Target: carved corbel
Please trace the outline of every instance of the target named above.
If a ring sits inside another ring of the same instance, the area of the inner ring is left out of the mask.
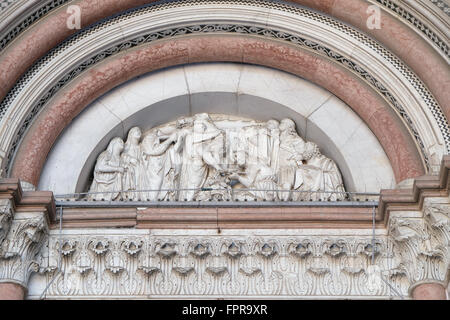
[[[37,261],[37,256],[48,235],[48,226],[44,215],[42,214],[30,218],[18,219],[14,220],[9,231],[8,235],[2,244],[0,255],[0,282],[11,282],[19,284],[26,288],[31,273],[39,271],[39,264]]]

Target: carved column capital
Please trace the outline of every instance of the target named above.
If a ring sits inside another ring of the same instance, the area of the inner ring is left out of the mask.
[[[425,200],[423,212],[423,216],[412,215],[407,217],[403,215],[391,217],[389,224],[389,237],[392,242],[394,253],[400,260],[400,267],[407,276],[410,283],[410,292],[418,285],[425,283],[439,283],[444,285],[449,267],[449,253],[450,225],[449,221],[450,204],[435,203]]]
[[[16,283],[26,288],[28,283],[29,278],[32,272],[38,271],[39,267],[36,258],[42,246],[47,238],[48,232],[48,225],[45,213],[27,213],[25,214],[17,214],[12,223],[9,232],[0,249],[0,282]]]

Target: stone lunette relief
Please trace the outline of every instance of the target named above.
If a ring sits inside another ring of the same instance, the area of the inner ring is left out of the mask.
[[[221,115],[210,115],[201,113],[152,129],[143,134],[140,128],[134,127],[129,132],[126,142],[117,137],[111,140],[106,151],[102,152],[96,162],[93,180],[88,198],[92,200],[124,200],[145,201],[168,200],[174,201],[243,200],[252,199],[272,201],[329,200],[333,201],[344,199],[346,195],[341,175],[335,162],[323,156],[316,144],[304,141],[296,132],[295,124],[291,119],[273,120],[262,122]]]

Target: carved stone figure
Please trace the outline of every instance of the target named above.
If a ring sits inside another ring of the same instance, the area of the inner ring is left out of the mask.
[[[121,190],[123,190],[122,177],[125,170],[121,165],[120,161],[120,157],[124,147],[124,143],[122,139],[117,137],[111,141],[106,151],[102,152],[98,158],[94,171],[94,179],[89,192],[89,200],[115,200],[119,195]]]
[[[317,200],[326,201],[328,200],[333,201],[345,199],[345,191],[341,175],[337,166],[334,161],[321,154],[317,145],[308,141],[305,146],[305,150],[303,154],[303,158],[306,164],[298,168],[296,174],[296,180],[303,180],[303,184],[298,189],[305,192],[298,193],[298,197],[308,200],[319,201]]]
[[[302,153],[303,154],[305,146],[305,141],[296,133],[295,124],[291,119],[283,119],[280,123],[279,130],[280,128],[280,148],[278,161],[279,165],[278,171],[279,175],[279,183],[280,189],[279,198],[287,202],[291,197],[291,190],[297,190],[304,181],[301,181],[296,173],[297,168],[300,167],[303,159]]]
[[[143,190],[149,190],[143,193],[143,198],[152,201],[158,200],[159,195],[159,191],[161,188],[165,177],[168,173],[169,167],[167,164],[167,156],[166,152],[171,145],[176,141],[177,136],[175,132],[170,137],[164,136],[159,131],[153,132],[145,136],[141,145],[143,155],[142,164],[141,186]],[[162,139],[166,139],[163,143]]]
[[[272,118],[271,120],[267,121],[266,126],[268,130],[268,157],[270,161],[269,165],[275,172],[278,171],[279,165],[280,138],[280,127],[279,129],[280,123]]]
[[[138,200],[139,194],[135,191],[139,185],[139,179],[141,175],[141,149],[139,144],[142,134],[140,127],[134,127],[129,131],[128,138],[125,144],[124,150],[121,156],[121,166],[123,166],[125,170],[123,177],[123,184],[124,198],[134,200]]]
[[[192,131],[188,131],[184,138],[183,155],[183,161],[180,179],[180,200],[192,201],[199,192],[198,189],[202,187],[208,176],[208,165],[214,168],[218,171],[222,171],[219,156],[217,152],[223,144],[222,140],[223,138],[222,133],[212,122],[207,114],[200,114],[195,117]]]
[[[156,201],[169,200],[173,201],[244,200],[265,200],[269,201],[284,200],[342,200],[345,196],[345,191],[339,170],[335,163],[321,154],[316,144],[305,142],[296,132],[295,123],[290,119],[284,119],[279,122],[273,119],[263,122],[222,115],[212,115],[201,113],[159,126],[142,133],[140,128],[135,127],[130,130],[125,145],[120,138],[113,139],[105,152],[100,155],[95,168],[93,181],[88,199],[93,200],[114,200],[121,199],[139,201]]]

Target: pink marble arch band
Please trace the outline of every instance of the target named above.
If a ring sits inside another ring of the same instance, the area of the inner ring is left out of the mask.
[[[160,41],[134,48],[110,58],[86,71],[69,84],[52,99],[33,124],[20,146],[13,165],[12,176],[37,185],[41,171],[51,147],[68,123],[91,102],[114,87],[132,78],[145,73],[171,66],[199,62],[233,62],[257,64],[289,72],[297,75],[321,86],[333,93],[350,106],[365,122],[377,137],[389,158],[397,181],[424,175],[424,169],[419,152],[407,130],[388,104],[368,86],[351,73],[324,58],[305,50],[275,41],[250,36],[232,35],[196,35],[188,37]]]
[[[401,58],[424,82],[440,104],[446,117],[450,120],[450,70],[445,60],[423,39],[405,24],[386,13],[382,12],[381,22],[382,26],[381,30],[367,28],[366,22],[368,17],[367,8],[373,4],[365,0],[287,0],[287,2],[294,2],[328,14],[350,24],[372,36]],[[66,28],[67,17],[66,5],[52,12],[36,23],[11,43],[2,53],[0,57],[0,101],[4,97],[23,73],[36,61],[52,48],[77,31]],[[82,11],[82,28],[95,22],[119,12],[153,2],[156,0],[77,0],[69,3],[79,5]]]

